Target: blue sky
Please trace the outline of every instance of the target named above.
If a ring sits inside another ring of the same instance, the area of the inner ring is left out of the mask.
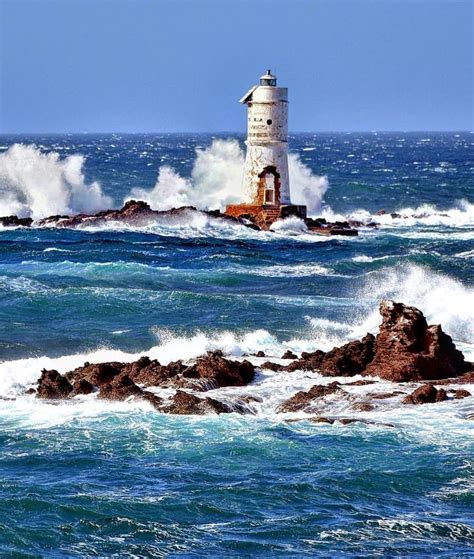
[[[236,102],[268,67],[277,72],[280,85],[289,86],[291,131],[438,130],[473,130],[473,3],[469,0],[135,0],[1,0],[1,52],[0,131],[11,133],[44,132],[107,132],[243,131],[246,123],[244,108]]]

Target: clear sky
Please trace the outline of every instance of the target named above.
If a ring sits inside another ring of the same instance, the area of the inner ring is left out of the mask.
[[[110,132],[243,131],[246,123],[244,108],[236,102],[268,67],[277,73],[280,85],[289,86],[291,131],[439,130],[473,130],[473,3],[469,0],[60,0],[0,0],[1,36],[0,132],[14,133],[41,132]]]

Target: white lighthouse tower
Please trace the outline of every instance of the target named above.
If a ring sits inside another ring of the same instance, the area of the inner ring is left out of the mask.
[[[247,139],[247,149],[243,181],[247,199],[246,203],[227,207],[226,213],[238,217],[248,217],[263,227],[267,227],[278,218],[290,215],[306,216],[306,206],[295,206],[291,204],[288,166],[288,88],[277,87],[277,78],[269,70],[260,79],[260,84],[251,88],[240,101],[248,106]]]

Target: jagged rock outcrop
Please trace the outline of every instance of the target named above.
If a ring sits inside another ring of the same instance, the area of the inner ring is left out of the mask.
[[[459,376],[469,370],[470,366],[464,359],[463,355],[455,346],[450,336],[443,332],[440,325],[429,326],[422,312],[414,307],[391,301],[382,301],[380,308],[383,321],[375,341],[373,358],[364,371],[364,375],[373,375],[390,381],[399,382],[425,380],[433,380]]]
[[[311,353],[302,353],[301,357],[288,365],[283,365],[267,362],[261,366],[270,370],[291,372],[297,370],[317,371],[326,376],[352,376],[358,374],[377,377],[395,382],[447,379],[464,375],[463,378],[470,379],[472,364],[466,362],[463,355],[455,346],[450,336],[444,333],[440,325],[429,326],[421,311],[413,307],[391,301],[383,301],[380,306],[382,321],[379,332],[376,337],[369,333],[362,340],[350,342],[325,353],[319,350]]]
[[[262,365],[263,368],[267,368],[273,370],[284,370],[290,372],[297,370],[302,370],[317,371],[326,376],[352,376],[363,372],[373,358],[374,336],[368,333],[363,339],[350,342],[340,347],[335,347],[330,352],[325,352],[318,350],[314,352],[303,352],[300,359],[298,359],[286,366],[267,362]]]
[[[43,369],[38,384],[36,394],[38,398],[51,399],[66,399],[72,394],[73,388],[65,376],[60,375],[58,371],[54,370],[47,370]]]
[[[144,225],[158,220],[178,218],[189,218],[190,212],[199,212],[213,218],[233,222],[254,230],[268,230],[271,223],[283,216],[277,215],[268,222],[251,215],[242,215],[238,217],[228,212],[224,213],[219,210],[199,210],[193,206],[184,206],[161,211],[151,209],[148,203],[138,200],[128,200],[121,209],[111,209],[98,212],[94,214],[78,214],[73,216],[63,215],[55,215],[46,217],[33,224],[42,227],[50,227],[73,228],[81,226],[100,225],[109,222],[121,222],[133,225]],[[327,235],[347,235],[351,236],[358,235],[355,222],[327,222],[323,217],[316,220],[307,217],[305,221],[310,232]],[[32,226],[34,221],[30,218],[20,218],[16,216],[5,216],[0,218],[0,225],[7,226]],[[257,213],[261,213],[261,207]]]
[[[167,365],[162,365],[156,360],[152,360],[145,356],[132,363],[111,362],[96,364],[87,363],[61,376],[57,371],[43,371],[38,383],[36,397],[44,399],[67,399],[79,395],[89,394],[97,390],[99,399],[122,401],[132,398],[150,402],[155,408],[168,413],[227,413],[232,411],[229,407],[211,398],[200,398],[179,389],[186,388],[200,391],[229,386],[245,386],[253,380],[256,370],[251,363],[245,360],[241,362],[226,359],[221,352],[215,351],[199,358],[191,364],[185,364],[181,361],[172,362]],[[178,389],[171,402],[165,403],[163,399],[144,389],[151,386]]]

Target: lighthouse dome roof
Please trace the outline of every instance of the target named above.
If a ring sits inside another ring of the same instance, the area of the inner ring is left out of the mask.
[[[260,78],[260,85],[267,86],[276,86],[276,80],[277,80],[276,76],[272,74],[270,69],[268,69],[266,74],[262,75]]]

